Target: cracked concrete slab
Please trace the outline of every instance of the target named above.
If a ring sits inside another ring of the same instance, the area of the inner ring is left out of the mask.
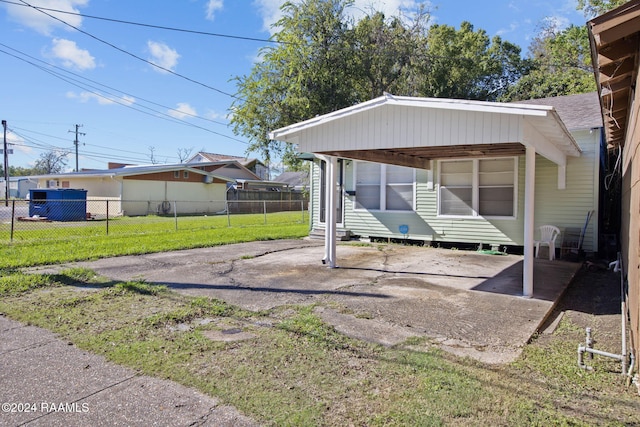
[[[296,304],[313,304],[333,309],[322,312],[323,319],[348,335],[386,345],[396,344],[413,335],[429,338],[445,350],[491,363],[501,363],[513,360],[549,314],[580,265],[561,261],[534,260],[534,298],[522,298],[522,255],[497,256],[475,252],[400,245],[340,244],[337,248],[338,268],[332,269],[320,262],[324,256],[324,242],[316,240],[281,240],[238,244],[200,249],[106,259],[72,264],[85,267],[113,280],[138,280],[165,285],[185,295],[217,298],[246,309],[255,311]]]

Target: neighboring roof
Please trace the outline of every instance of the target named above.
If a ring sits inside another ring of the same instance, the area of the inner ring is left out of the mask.
[[[129,166],[104,170],[90,170],[86,171],[32,176],[32,178],[40,179],[43,178],[85,178],[108,177],[131,176],[165,172],[170,172],[178,170],[186,170],[195,174],[208,175],[221,180],[232,182],[235,180],[219,175],[215,174],[193,167],[188,166],[184,164],[175,164],[173,165],[165,165]]]
[[[580,156],[581,150],[553,107],[544,105],[489,102],[453,99],[408,97],[385,94],[381,97],[269,132],[270,139],[298,144],[298,151],[428,169],[430,160],[440,158],[518,155],[524,154],[526,146],[534,147],[539,154],[560,165],[566,165],[566,156]]]
[[[546,105],[554,107],[567,128],[571,131],[581,129],[590,129],[599,127],[603,127],[603,123],[599,100],[597,91],[589,93],[570,95],[518,101],[516,102],[522,104]]]
[[[285,172],[276,177],[273,181],[281,182],[285,183],[292,187],[301,186],[307,186],[309,183],[309,177],[308,172],[300,171],[302,172]]]
[[[635,85],[638,78],[638,58],[640,54],[640,0],[634,0],[591,20],[587,24],[591,48],[591,54],[600,100],[605,127],[607,143],[623,146],[631,114],[631,106],[636,89]]]
[[[185,163],[198,163],[202,160],[194,161],[199,158],[206,160],[204,161],[215,162],[220,161],[233,160],[237,161],[244,166],[251,165],[255,163],[259,164],[264,165],[260,160],[253,158],[249,158],[238,156],[228,155],[213,153],[199,152],[192,157]]]

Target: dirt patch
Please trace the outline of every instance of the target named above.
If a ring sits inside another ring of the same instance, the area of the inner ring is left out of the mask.
[[[593,271],[582,268],[578,272],[554,310],[545,323],[540,329],[546,333],[539,337],[538,341],[542,343],[553,338],[552,332],[562,318],[583,329],[591,327],[594,337],[600,344],[600,349],[620,353],[621,347],[621,297],[620,274],[605,270]]]

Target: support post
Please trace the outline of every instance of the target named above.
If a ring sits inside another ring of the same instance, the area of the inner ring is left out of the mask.
[[[535,175],[536,153],[534,147],[526,146],[525,186],[524,203],[524,252],[523,275],[523,296],[529,298],[533,296],[533,283],[534,253],[534,220],[535,198]]]
[[[328,244],[328,258],[327,260],[330,268],[336,268],[336,219],[337,215],[336,196],[337,170],[337,158],[334,156],[329,156],[328,160],[327,181],[326,190],[328,194],[326,199],[328,203],[327,210],[325,237]]]

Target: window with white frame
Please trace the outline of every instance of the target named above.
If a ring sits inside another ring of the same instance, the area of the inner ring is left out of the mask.
[[[359,209],[391,211],[410,211],[414,209],[414,191],[415,173],[414,169],[405,167],[367,162],[355,162],[355,183],[356,189],[355,208]]]
[[[439,162],[439,215],[448,216],[494,217],[515,217],[516,205],[517,173],[517,158],[508,157],[506,158],[450,160],[443,160]]]

